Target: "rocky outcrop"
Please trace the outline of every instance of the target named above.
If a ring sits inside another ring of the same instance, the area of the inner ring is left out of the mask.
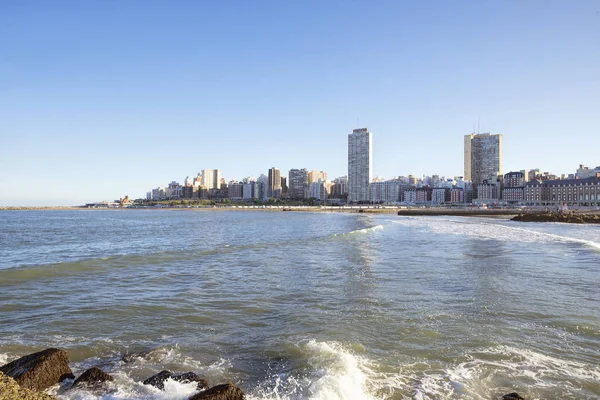
[[[92,367],[86,371],[76,379],[72,387],[74,388],[79,387],[84,387],[97,388],[101,387],[104,382],[114,381],[114,378],[97,367]]]
[[[57,400],[57,398],[43,393],[38,393],[26,388],[21,387],[15,380],[7,376],[0,372],[0,400]]]
[[[45,350],[22,357],[5,365],[0,368],[0,372],[14,379],[21,387],[37,391],[42,391],[58,383],[67,378],[74,378],[71,370],[69,367],[69,358],[65,351],[53,348]]]
[[[596,215],[576,214],[545,213],[534,213],[530,214],[520,214],[512,218],[513,221],[528,222],[551,222],[574,223],[578,224],[589,223],[600,223],[600,216]]]
[[[502,396],[502,399],[505,400],[526,400],[522,397],[517,393],[513,392]]]
[[[172,372],[167,370],[163,370],[157,374],[152,376],[144,381],[143,380],[143,384],[151,385],[160,389],[164,391],[164,383],[167,379],[171,379],[178,382],[184,383],[197,382],[197,388],[200,390],[208,388],[208,384],[207,380],[201,378],[196,374],[192,372],[188,372],[179,374],[175,374]]]
[[[189,398],[189,400],[245,400],[245,395],[241,389],[237,387],[230,383],[215,386],[211,388],[196,394]]]

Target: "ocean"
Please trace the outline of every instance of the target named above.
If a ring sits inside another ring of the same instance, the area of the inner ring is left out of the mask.
[[[496,399],[505,393],[517,392],[527,399],[600,399],[600,226],[586,225],[520,223],[502,219],[455,217],[407,217],[363,214],[247,211],[139,210],[80,210],[76,211],[0,211],[0,365],[24,355],[52,346],[68,350],[75,375],[96,364],[116,378],[105,393],[56,386],[49,392],[68,400],[185,399],[196,391],[194,385],[167,381],[165,392],[140,382],[165,368],[178,372],[194,371],[214,384],[231,382],[243,389],[249,399]]]

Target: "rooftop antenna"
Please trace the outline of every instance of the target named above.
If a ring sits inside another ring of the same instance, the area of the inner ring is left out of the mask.
[[[359,126],[359,119],[357,116],[357,126],[356,126],[358,130]]]
[[[477,131],[477,134],[480,134],[480,116],[478,115]]]

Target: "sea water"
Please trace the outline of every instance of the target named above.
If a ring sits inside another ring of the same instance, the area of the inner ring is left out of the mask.
[[[56,386],[49,391],[63,399],[185,399],[195,392],[195,385],[167,381],[164,392],[140,382],[164,368],[177,372],[194,371],[214,384],[232,381],[253,399],[492,399],[514,390],[528,399],[600,399],[600,226],[522,223],[502,219],[260,211],[84,210],[80,211],[0,211],[0,364],[51,346],[68,350],[75,375],[96,364],[116,378],[103,393]]]

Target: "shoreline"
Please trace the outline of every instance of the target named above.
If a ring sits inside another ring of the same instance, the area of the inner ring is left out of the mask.
[[[77,206],[0,206],[0,212],[5,211],[124,211],[138,210],[159,211],[201,211],[205,212],[216,211],[233,211],[294,212],[335,213],[378,214],[392,214],[400,216],[446,216],[469,217],[479,217],[503,219],[512,219],[521,215],[533,215],[540,214],[540,212],[511,209],[459,209],[437,208],[414,208],[359,206],[326,207],[316,206],[241,206],[230,205],[226,206],[216,206],[184,207],[180,206],[166,207],[118,207],[92,208]],[[583,217],[600,215],[600,210],[573,210],[573,214]]]
[[[334,213],[379,214],[393,214],[403,216],[455,216],[478,217],[507,218],[511,218],[519,214],[518,210],[483,210],[430,208],[424,209],[411,209],[394,207],[384,208],[378,208],[366,206],[341,207],[281,206],[228,206],[206,207],[135,207],[91,208],[75,206],[0,206],[0,212],[5,211],[126,211],[137,210],[160,211],[250,211],[277,212],[301,212]]]

